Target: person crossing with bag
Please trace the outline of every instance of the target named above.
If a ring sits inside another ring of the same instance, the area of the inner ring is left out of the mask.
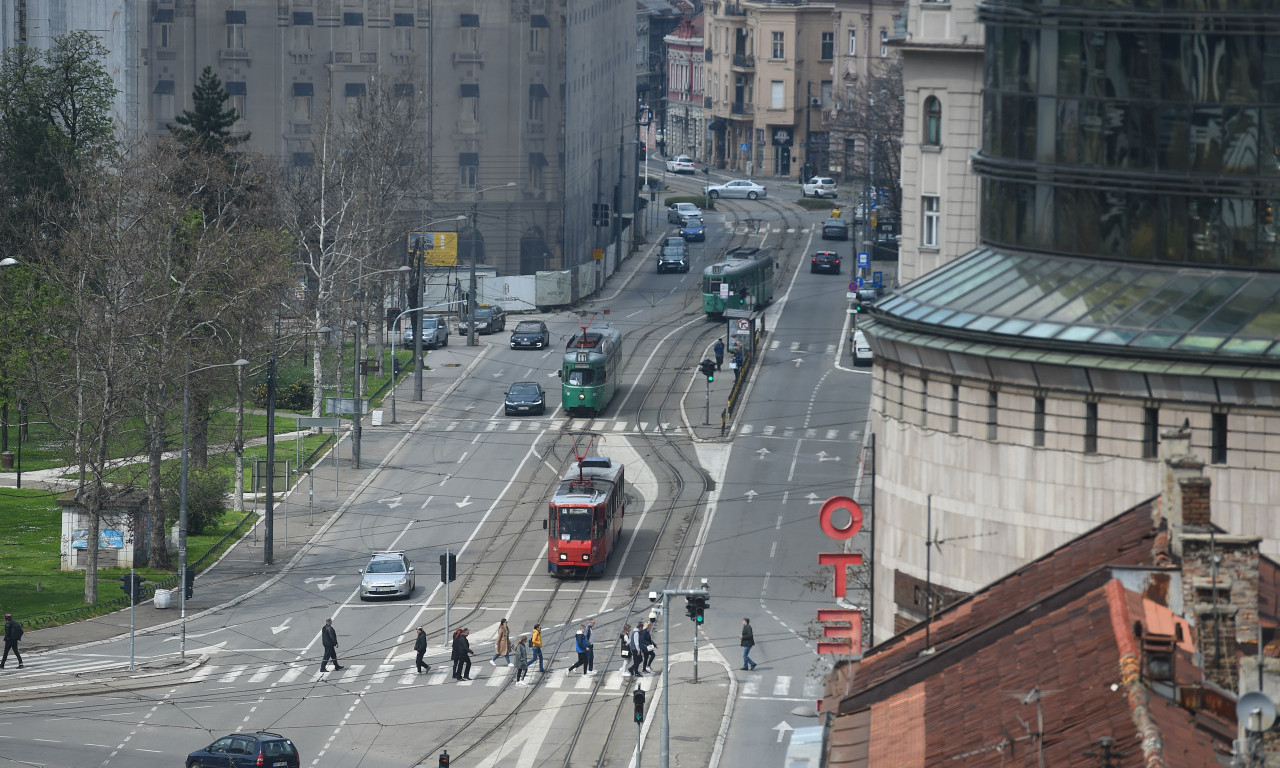
[[[631,660],[630,673],[633,677],[642,675],[641,668],[644,657],[644,653],[641,646],[639,625],[631,629],[629,640],[629,649]]]

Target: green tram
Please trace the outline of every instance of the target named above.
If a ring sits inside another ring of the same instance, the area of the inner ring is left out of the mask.
[[[726,309],[753,309],[767,304],[773,299],[776,267],[771,251],[766,248],[736,247],[725,252],[723,260],[705,267],[703,278],[703,308],[706,315],[715,318],[720,317]],[[728,284],[727,299],[722,292],[722,286]]]
[[[609,402],[618,389],[622,354],[622,333],[610,327],[604,327],[597,330],[585,329],[571,337],[566,347],[560,372],[562,383],[562,406],[571,415],[598,415]]]

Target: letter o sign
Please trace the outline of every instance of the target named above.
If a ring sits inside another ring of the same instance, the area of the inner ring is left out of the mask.
[[[834,540],[846,540],[854,536],[861,530],[863,519],[862,509],[851,497],[837,496],[829,499],[821,506],[819,513],[820,526],[825,534]],[[833,516],[843,509],[849,516],[848,522],[841,527],[833,521]]]

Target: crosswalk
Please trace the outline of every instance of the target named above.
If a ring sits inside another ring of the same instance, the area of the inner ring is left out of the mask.
[[[429,674],[421,675],[403,665],[348,663],[340,669],[321,673],[314,662],[308,665],[293,663],[258,665],[203,665],[184,680],[187,684],[225,685],[243,682],[266,685],[312,684],[323,681],[347,686],[362,685],[422,686],[455,685],[466,687],[499,687],[515,681],[515,668],[477,664],[472,667],[472,680],[453,681],[450,664],[432,664]],[[800,679],[788,675],[735,671],[742,697],[810,701],[822,696],[822,680]],[[605,690],[626,691],[633,680],[622,670],[611,670],[596,676],[559,669],[541,673],[530,669],[525,680],[542,688],[588,690],[599,684]],[[659,668],[640,679],[657,681],[661,676]]]
[[[864,433],[858,429],[811,428],[744,423],[739,426],[739,432],[742,436],[757,434],[769,437],[815,439],[859,443]],[[464,420],[452,420],[446,427],[446,431],[467,430],[518,432],[539,432],[546,428],[558,429],[564,420],[551,421],[538,419],[505,420],[480,421],[469,424]],[[664,433],[680,427],[669,422],[657,423],[607,419],[590,419],[583,428],[595,433],[636,434]]]

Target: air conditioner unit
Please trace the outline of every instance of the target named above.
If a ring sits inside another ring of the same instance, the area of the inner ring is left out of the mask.
[[[819,97],[812,97],[810,101],[812,107],[818,107],[822,106],[822,99]]]

